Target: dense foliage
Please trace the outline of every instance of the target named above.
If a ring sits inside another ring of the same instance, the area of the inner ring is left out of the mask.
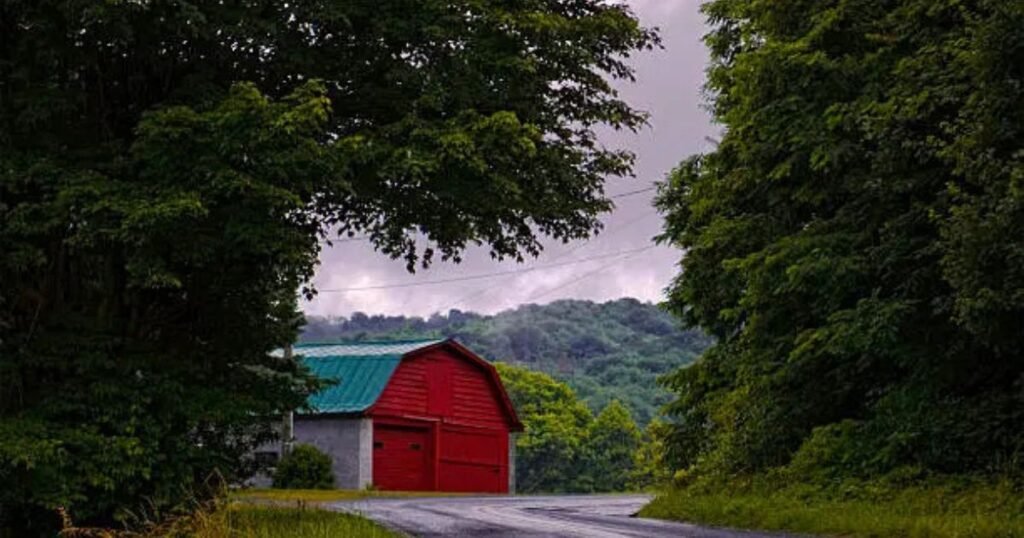
[[[605,177],[629,174],[633,156],[595,144],[594,127],[637,128],[645,118],[618,98],[609,81],[632,78],[625,57],[658,41],[626,8],[592,0],[493,0],[279,1],[261,0],[190,1],[1,0],[0,5],[0,478],[0,524],[23,534],[44,531],[55,507],[66,506],[79,521],[112,522],[139,504],[157,508],[175,503],[215,468],[232,478],[243,453],[272,435],[268,419],[300,404],[315,386],[293,360],[269,354],[296,336],[296,292],[312,274],[321,240],[331,231],[366,234],[384,254],[428,264],[436,252],[454,260],[467,243],[485,243],[499,259],[537,253],[540,234],[566,240],[587,236],[599,227],[598,215],[612,206],[601,187]],[[427,238],[420,251],[412,237]]]
[[[624,491],[634,478],[634,460],[641,441],[641,432],[624,406],[614,399],[598,414],[591,426],[586,444],[587,455],[586,473],[591,481],[590,490],[606,492]]]
[[[516,489],[522,493],[553,492],[613,492],[650,485],[658,478],[643,459],[637,459],[642,446],[644,455],[659,457],[659,443],[642,435],[626,408],[614,399],[596,417],[569,386],[543,373],[498,362],[496,366],[526,430],[518,435],[516,445]]]
[[[304,444],[298,444],[289,452],[282,457],[275,467],[272,479],[274,488],[285,489],[331,489],[334,485],[334,476],[332,470],[332,461],[330,457],[312,445]]]
[[[668,457],[669,455],[667,445],[671,437],[673,429],[671,425],[658,417],[647,424],[643,432],[640,443],[633,455],[633,468],[628,484],[629,489],[640,490],[655,488],[663,488],[671,484],[674,473]]]
[[[577,481],[585,461],[586,439],[594,417],[587,406],[579,400],[571,388],[543,373],[497,362],[496,368],[524,426],[524,431],[516,438],[516,488],[521,493],[573,491],[583,487]]]
[[[707,39],[713,59],[708,82],[714,114],[725,130],[716,151],[684,161],[662,189],[658,204],[668,217],[663,239],[687,251],[671,293],[671,307],[689,323],[703,327],[718,340],[693,367],[677,371],[668,383],[680,398],[671,405],[676,422],[671,447],[677,467],[705,472],[748,473],[791,463],[804,477],[871,476],[889,472],[1014,472],[1024,447],[1024,157],[1024,4],[999,0],[854,0],[841,2],[713,0],[703,6],[713,28]]]
[[[358,340],[433,337],[453,337],[488,359],[520,365],[549,374],[568,383],[596,413],[615,399],[627,406],[639,423],[646,424],[670,398],[670,393],[657,385],[656,378],[692,361],[711,343],[701,332],[681,330],[672,315],[654,305],[630,298],[600,304],[587,301],[565,300],[543,305],[526,305],[490,316],[453,310],[446,315],[436,314],[428,318],[355,314],[347,318],[308,318],[302,337],[305,341]]]

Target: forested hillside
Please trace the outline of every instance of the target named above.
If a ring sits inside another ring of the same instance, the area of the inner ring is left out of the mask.
[[[357,312],[348,318],[330,318],[308,317],[302,341],[371,340],[440,336],[456,338],[488,359],[517,364],[548,373],[569,383],[596,413],[615,398],[628,406],[639,423],[646,424],[670,396],[655,383],[658,376],[691,362],[711,341],[700,332],[682,330],[678,321],[655,305],[630,298],[600,304],[588,301],[568,300],[542,305],[527,305],[494,315],[483,315],[455,310],[428,318],[397,316],[368,316]]]

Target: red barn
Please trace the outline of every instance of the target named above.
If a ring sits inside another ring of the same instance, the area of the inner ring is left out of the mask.
[[[312,397],[310,403],[315,412],[294,416],[294,442],[315,445],[333,458],[336,487],[357,489],[370,485],[387,490],[509,493],[514,491],[514,433],[523,429],[494,366],[453,340],[433,341],[307,345],[297,345],[294,351],[319,376],[337,383]]]

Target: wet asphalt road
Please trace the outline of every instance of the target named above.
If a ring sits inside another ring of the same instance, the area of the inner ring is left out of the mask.
[[[416,537],[444,537],[483,536],[491,538],[579,537],[600,538],[640,537],[733,538],[761,538],[778,535],[704,528],[691,525],[630,517],[638,511],[651,497],[641,495],[603,495],[595,496],[464,497],[442,498],[374,499],[330,504],[332,509],[359,513],[392,528]]]

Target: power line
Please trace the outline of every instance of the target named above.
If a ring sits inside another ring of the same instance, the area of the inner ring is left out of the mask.
[[[534,295],[521,302],[524,303],[529,303],[572,285],[580,282],[590,277],[609,269],[618,264],[633,258],[645,251],[649,251],[658,245],[651,245],[647,247],[631,254],[626,254],[619,258],[593,271],[584,274],[578,277],[541,293]]]
[[[631,220],[620,226],[610,233],[606,234],[589,237],[570,249],[556,255],[551,261],[554,261],[565,257],[593,243],[605,238],[614,236],[628,229],[634,225],[650,217],[657,215],[657,213],[647,213]],[[436,310],[441,312],[448,311],[460,304],[486,294],[494,289],[497,286],[486,286],[458,299],[450,304],[443,310]]]
[[[563,262],[514,270],[482,274],[420,282],[390,284],[359,287],[328,289],[318,290],[319,293],[338,293],[414,287],[492,278],[502,276],[532,272],[540,270],[573,265],[596,260],[618,257],[624,255],[637,253],[654,247],[652,245],[643,248],[635,249]]]
[[[658,188],[655,186],[637,190],[618,194],[608,197],[611,199],[618,199],[636,195],[653,191]]]

